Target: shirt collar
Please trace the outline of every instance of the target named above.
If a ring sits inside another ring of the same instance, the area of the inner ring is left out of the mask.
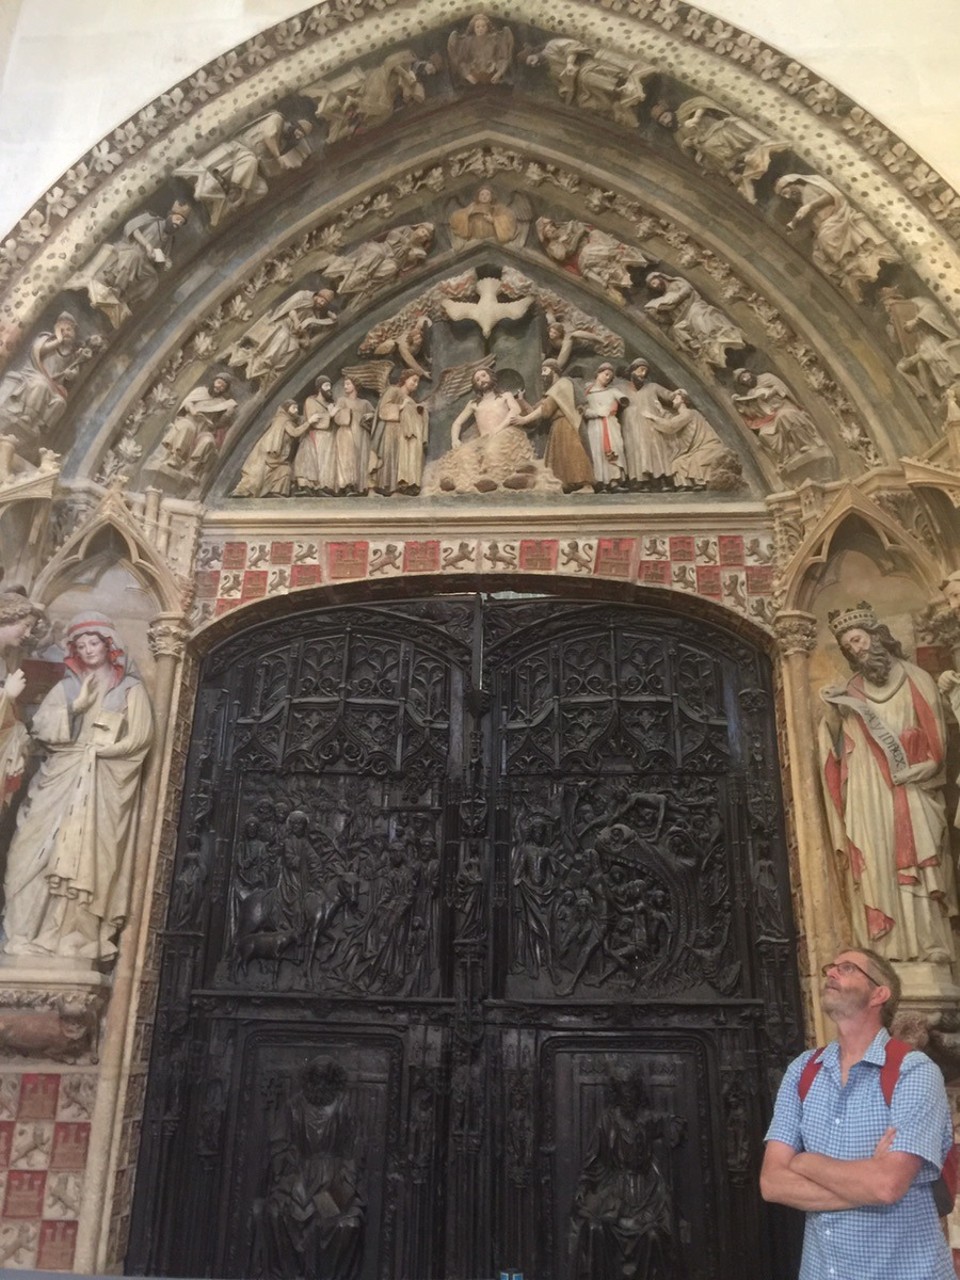
[[[886,1046],[891,1038],[890,1033],[885,1027],[881,1027],[868,1047],[861,1060],[882,1067],[886,1060]],[[840,1051],[839,1041],[834,1040],[827,1045],[821,1057],[823,1063],[838,1064]]]

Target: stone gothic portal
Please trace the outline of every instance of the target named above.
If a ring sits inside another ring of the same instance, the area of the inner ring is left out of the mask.
[[[168,928],[128,1270],[158,1274],[402,1280],[464,1280],[514,1268],[530,1280],[727,1280],[785,1274],[755,1189],[763,1130],[780,1067],[799,1044],[800,1024],[769,670],[764,657],[732,632],[647,607],[477,595],[334,607],[256,627],[221,644],[202,671]]]

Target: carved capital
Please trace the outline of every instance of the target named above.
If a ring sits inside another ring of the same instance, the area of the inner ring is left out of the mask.
[[[189,635],[188,631],[179,615],[166,616],[162,615],[151,623],[148,629],[148,642],[155,658],[170,657],[178,660],[182,658]]]
[[[62,984],[54,982],[40,986],[36,982],[5,986],[0,991],[0,1060],[25,1057],[57,1062],[96,1062],[100,1022],[108,994],[106,988],[90,987],[68,981]]]
[[[780,654],[785,658],[795,654],[810,654],[815,648],[817,632],[817,622],[814,616],[805,612],[789,610],[780,612],[774,620],[774,629]]]

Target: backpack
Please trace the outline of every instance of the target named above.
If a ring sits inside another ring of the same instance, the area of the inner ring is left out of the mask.
[[[957,1144],[953,1144],[947,1154],[939,1178],[932,1185],[935,1205],[939,1216],[944,1217],[951,1213],[957,1198],[958,1182],[960,1178],[960,1161]],[[903,1041],[891,1038],[885,1046],[885,1060],[880,1072],[881,1090],[888,1109],[892,1104],[893,1094],[900,1076],[901,1065],[905,1056],[914,1048]],[[821,1046],[815,1050],[802,1069],[798,1084],[798,1093],[802,1104],[814,1080],[822,1066],[822,1056],[825,1047]]]

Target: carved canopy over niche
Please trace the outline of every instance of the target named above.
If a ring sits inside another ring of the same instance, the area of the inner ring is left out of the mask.
[[[688,5],[637,1],[614,13],[601,4],[553,4],[548,13],[496,3],[479,25],[473,7],[316,5],[190,77],[94,148],[25,219],[4,248],[8,284],[1,311],[10,359],[0,390],[0,424],[28,465],[43,465],[42,447],[63,454],[66,480],[128,476],[132,484],[230,507],[242,470],[285,401],[302,406],[318,375],[365,369],[363,394],[376,404],[388,368],[431,367],[417,395],[435,410],[428,461],[440,456],[467,391],[458,383],[437,409],[441,371],[489,360],[520,375],[531,405],[540,398],[540,356],[565,355],[584,392],[600,360],[613,360],[622,390],[631,361],[642,356],[665,388],[685,388],[743,474],[720,495],[755,499],[806,479],[837,480],[935,447],[953,375],[960,260],[951,239],[954,193],[863,113],[796,63]],[[201,412],[213,422],[202,465],[162,467],[174,423]],[[481,304],[531,300],[523,314],[485,328],[451,316],[447,303]],[[501,215],[481,237],[470,212],[485,187]],[[547,327],[552,318],[579,334],[570,353]],[[418,321],[425,350],[411,353],[409,337]]]

